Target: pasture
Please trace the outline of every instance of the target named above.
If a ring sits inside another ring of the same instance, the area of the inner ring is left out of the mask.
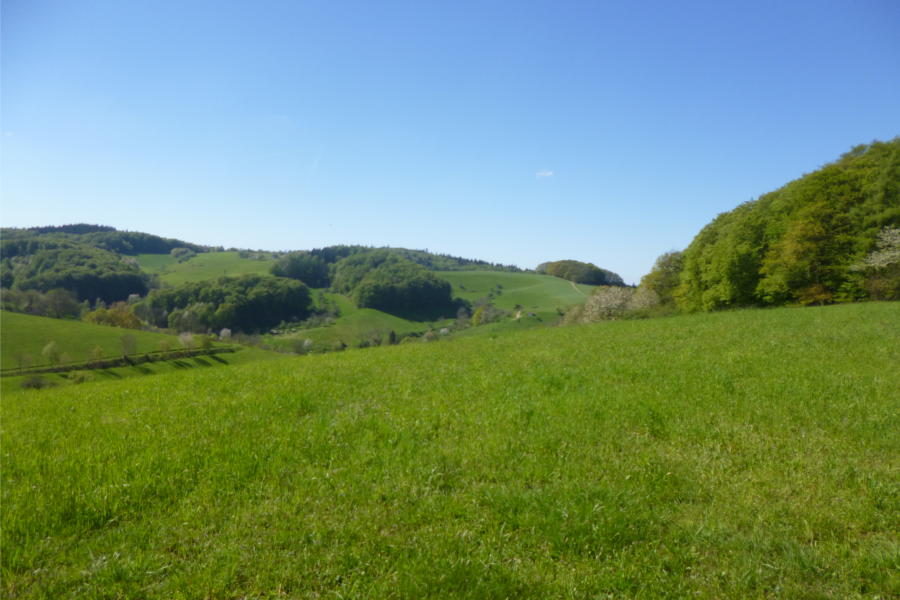
[[[4,597],[171,598],[685,598],[888,598],[900,595],[900,400],[900,303],[870,303],[819,308],[736,311],[641,321],[623,321],[323,355],[18,394],[2,403],[2,582]]]
[[[5,311],[0,311],[0,329],[3,339],[0,349],[0,360],[4,369],[20,366],[20,360],[31,366],[49,366],[47,358],[41,354],[43,349],[50,341],[56,342],[62,355],[61,362],[82,361],[89,359],[94,348],[100,346],[104,356],[122,356],[122,335],[130,335],[135,340],[134,353],[144,353],[158,350],[164,339],[173,349],[179,346],[178,337],[171,335],[98,325],[75,320],[49,318]]]
[[[138,263],[145,271],[158,275],[161,281],[170,285],[177,285],[188,282],[216,279],[222,276],[239,276],[247,274],[268,275],[274,261],[268,253],[259,253],[251,252],[247,258],[240,257],[242,253],[235,251],[201,253],[183,262],[178,262],[169,255],[159,255],[143,254],[137,256]]]
[[[98,358],[92,354],[95,348],[100,347],[103,357],[120,357],[123,353],[122,336],[130,336],[134,343],[131,354],[136,355],[157,351],[162,348],[177,349],[182,347],[178,337],[166,334],[98,325],[74,320],[54,319],[5,311],[0,311],[0,330],[2,337],[0,360],[3,368],[51,366],[48,359],[41,352],[50,341],[56,342],[60,352],[59,363],[80,362]],[[49,385],[67,385],[89,381],[117,380],[128,377],[157,374],[199,368],[231,365],[280,358],[278,354],[255,348],[240,347],[237,352],[143,363],[127,366],[53,373],[41,375]],[[4,395],[23,391],[20,386],[30,375],[18,376],[4,376],[0,381],[0,390]]]
[[[557,314],[557,308],[564,310],[574,305],[583,303],[595,286],[577,284],[552,276],[534,273],[517,273],[486,271],[449,271],[436,273],[441,277],[449,281],[453,287],[453,295],[473,302],[493,293],[493,304],[500,308],[513,311],[516,305],[520,305],[525,313],[530,312],[549,317]]]

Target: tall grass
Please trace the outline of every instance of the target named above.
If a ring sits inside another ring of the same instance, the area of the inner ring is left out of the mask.
[[[503,598],[709,597],[886,598],[900,595],[898,536],[900,517],[898,390],[900,386],[900,304],[867,304],[811,309],[748,311],[585,326],[311,357],[18,395],[3,401],[2,564],[5,597],[170,598]]]

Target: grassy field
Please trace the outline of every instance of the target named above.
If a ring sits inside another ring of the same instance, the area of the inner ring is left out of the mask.
[[[900,304],[873,303],[820,308],[743,311],[528,331],[515,335],[379,348],[20,394],[2,402],[2,587],[8,598],[793,598],[894,598],[900,596]]]
[[[428,324],[409,320],[374,309],[356,307],[354,303],[343,295],[326,293],[327,297],[338,304],[340,315],[331,325],[301,330],[294,333],[282,335],[265,335],[266,343],[277,348],[290,351],[297,340],[311,340],[316,350],[333,349],[335,345],[342,343],[348,346],[355,346],[362,340],[370,339],[374,336],[387,336],[391,330],[400,335],[416,332],[425,332],[428,328]]]
[[[496,306],[510,311],[512,317],[515,313],[514,307],[521,305],[521,317],[453,333],[457,336],[492,335],[539,326],[551,325],[559,319],[557,308],[564,310],[573,305],[583,302],[592,290],[592,286],[576,285],[558,278],[537,274],[488,271],[467,271],[451,272],[443,271],[436,274],[452,283],[454,296],[473,301],[483,298],[490,292],[495,295],[492,301]],[[289,335],[267,336],[267,343],[289,350],[297,339],[309,339],[319,348],[327,348],[341,342],[352,347],[376,334],[386,335],[392,330],[398,335],[426,332],[432,325],[440,327],[447,323],[428,323],[405,319],[376,310],[357,308],[347,297],[337,294],[326,294],[329,298],[337,302],[340,309],[340,317],[330,326],[304,330]]]
[[[2,340],[0,347],[0,362],[3,368],[19,367],[19,353],[26,357],[31,366],[48,366],[49,362],[40,352],[49,341],[55,341],[62,352],[61,362],[80,362],[89,359],[92,350],[99,345],[106,357],[117,357],[122,355],[122,335],[132,335],[135,341],[135,355],[158,350],[161,341],[165,339],[173,350],[182,346],[176,336],[85,323],[80,321],[56,319],[0,311],[0,333]],[[239,352],[164,361],[129,366],[78,372],[74,378],[67,372],[42,375],[52,385],[67,385],[73,382],[115,380],[134,376],[158,374],[200,367],[224,366],[281,358],[277,354],[254,348],[242,348]],[[0,393],[5,394],[23,391],[20,386],[29,375],[0,378]]]
[[[521,305],[525,313],[531,312],[540,315],[549,317],[557,314],[556,308],[564,310],[574,305],[583,303],[592,290],[593,286],[575,284],[559,278],[535,273],[515,273],[484,271],[454,271],[452,272],[438,272],[439,276],[449,281],[453,287],[453,295],[472,301],[484,297],[491,291],[497,292],[497,284],[501,285],[500,294],[495,296],[493,303],[500,308],[511,310],[517,305]]]
[[[167,340],[174,349],[179,346],[178,337],[169,335],[97,325],[74,320],[54,319],[4,311],[0,311],[0,332],[2,336],[0,347],[0,362],[3,368],[19,367],[18,357],[20,353],[29,357],[31,366],[49,365],[48,360],[41,354],[44,347],[51,341],[55,341],[62,353],[66,355],[61,362],[89,360],[92,349],[98,346],[103,350],[105,356],[122,356],[122,336],[128,334],[135,339],[135,354],[159,350],[160,341]]]
[[[186,261],[180,263],[176,261],[169,255],[157,255],[145,254],[137,256],[138,264],[145,270],[151,273],[157,274],[164,283],[175,285],[192,281],[199,281],[218,278],[224,275],[237,276],[248,274],[268,275],[274,259],[241,258],[238,251],[201,253]]]
[[[116,381],[127,378],[203,369],[213,367],[244,364],[250,362],[277,360],[285,357],[281,354],[252,347],[239,347],[236,352],[156,361],[127,366],[42,374],[41,378],[50,386],[67,386],[108,381]],[[0,378],[0,394],[29,393],[30,390],[23,389],[22,383],[32,376],[11,376]]]

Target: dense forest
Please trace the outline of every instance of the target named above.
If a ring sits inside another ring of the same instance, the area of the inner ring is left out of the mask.
[[[390,250],[380,249],[348,256],[335,264],[331,289],[349,296],[361,307],[377,308],[386,312],[402,312],[430,308],[451,307],[451,285],[422,266],[406,259]]]
[[[303,281],[311,287],[330,287],[337,264],[342,260],[351,256],[376,252],[386,252],[433,271],[482,270],[513,272],[522,272],[520,268],[510,265],[503,265],[480,260],[469,259],[443,254],[431,253],[427,251],[385,247],[381,248],[353,245],[336,245],[316,249],[284,253],[272,267],[272,273],[277,276],[289,277]]]
[[[118,231],[112,227],[84,224],[76,224],[56,227],[38,227],[26,229],[3,228],[0,232],[0,283],[5,289],[45,291],[64,289],[76,295],[79,300],[93,302],[99,299],[106,303],[124,300],[134,294],[144,296],[154,284],[150,276],[140,270],[132,256],[143,253],[168,253],[180,251],[205,252],[208,248],[179,240],[161,237],[145,233]]]
[[[73,292],[80,300],[112,302],[127,299],[131,294],[145,295],[151,286],[150,276],[140,270],[137,265],[112,252],[82,244],[72,244],[65,242],[53,242],[51,247],[45,247],[28,254],[18,254],[2,260],[2,287],[45,292],[59,288]]]
[[[187,248],[197,253],[211,250],[211,248],[171,238],[165,238],[147,233],[123,231],[107,226],[83,224],[37,227],[24,229],[4,228],[0,231],[2,238],[0,249],[3,259],[32,254],[41,249],[51,249],[63,246],[84,245],[120,254],[132,256],[139,254],[166,254],[177,248]]]
[[[621,318],[656,316],[680,312],[706,311],[738,307],[824,304],[865,300],[900,300],[900,138],[856,147],[835,161],[776,190],[720,215],[700,231],[686,250],[663,253],[636,289],[599,287],[583,306],[572,308],[564,321],[572,323]]]
[[[285,278],[246,275],[241,277],[222,277],[216,280],[187,283],[176,287],[153,290],[145,299],[134,306],[134,313],[143,320],[154,325],[182,331],[202,332],[227,328],[248,332],[263,330],[273,327],[283,321],[298,321],[308,316],[311,305],[311,296],[308,287],[301,282]]]
[[[775,191],[718,216],[698,234],[683,254],[678,286],[673,293],[678,307],[687,311],[715,309],[736,306],[768,306],[788,303],[815,304],[863,299],[872,295],[864,272],[855,268],[874,250],[879,233],[887,227],[900,224],[900,138],[889,142],[858,146],[836,161]]]

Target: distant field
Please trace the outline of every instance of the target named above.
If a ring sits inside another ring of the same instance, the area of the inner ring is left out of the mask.
[[[377,335],[387,336],[391,330],[400,335],[415,332],[425,332],[428,328],[428,324],[409,320],[377,310],[367,308],[361,309],[356,307],[351,300],[340,294],[327,293],[326,296],[338,304],[341,313],[339,318],[329,326],[300,330],[294,333],[284,335],[266,336],[267,342],[280,349],[291,350],[295,341],[308,339],[314,343],[316,349],[330,349],[339,342],[351,347],[358,344],[360,340],[367,339]]]
[[[74,320],[57,319],[0,311],[0,332],[2,339],[0,346],[0,360],[3,368],[19,367],[18,357],[20,353],[29,357],[31,366],[48,365],[48,361],[41,353],[44,347],[51,341],[55,341],[62,353],[68,356],[69,361],[83,361],[89,359],[91,351],[98,346],[103,349],[105,356],[117,356],[122,354],[121,336],[128,334],[133,336],[136,342],[136,352],[141,353],[158,350],[160,342],[165,339],[174,347],[179,347],[177,336],[97,325]]]
[[[179,263],[169,255],[155,255],[145,254],[137,256],[138,262],[142,268],[151,273],[157,274],[163,282],[174,285],[192,281],[199,281],[218,278],[224,275],[237,276],[248,274],[268,275],[274,259],[241,258],[238,252],[211,252],[198,254],[187,261]]]
[[[518,304],[522,306],[524,311],[548,315],[555,314],[557,308],[564,310],[576,304],[583,303],[592,290],[594,286],[582,285],[574,285],[569,281],[546,275],[530,273],[517,273],[482,271],[453,271],[451,272],[437,272],[438,276],[447,280],[453,285],[453,295],[472,301],[486,296],[491,290],[495,291],[497,284],[502,285],[501,294],[494,298],[493,303],[500,308],[511,310]]]
[[[516,334],[355,351],[11,395],[1,403],[3,453],[0,530],[3,597],[178,598],[895,598],[900,596],[900,404],[900,303],[873,303],[820,308],[741,311],[528,331]]]
[[[554,324],[559,316],[557,309],[564,310],[585,300],[594,286],[580,285],[575,286],[570,282],[546,275],[489,271],[439,271],[436,275],[449,281],[453,287],[453,296],[473,301],[483,298],[490,292],[494,293],[493,304],[510,312],[510,317],[514,316],[516,304],[522,306],[520,319],[505,319],[500,322],[454,332],[454,336],[466,337],[498,334],[502,332],[522,330]],[[296,339],[309,339],[319,348],[329,348],[340,341],[351,347],[375,334],[387,335],[392,329],[398,335],[427,331],[431,326],[442,327],[443,323],[428,323],[409,320],[372,309],[359,309],[346,297],[336,294],[327,295],[337,301],[341,311],[340,317],[332,326],[303,330],[289,335],[269,336],[267,342],[284,349],[291,349]]]
[[[19,367],[19,355],[26,357],[24,364],[30,366],[49,366],[41,352],[48,342],[55,340],[62,354],[60,362],[81,362],[89,359],[93,349],[99,345],[105,357],[116,357],[122,354],[122,335],[132,335],[135,340],[135,355],[158,350],[161,340],[167,340],[173,349],[182,346],[176,336],[91,324],[78,321],[47,318],[0,311],[0,364],[4,369]],[[84,378],[94,381],[115,380],[132,376],[157,374],[199,367],[221,366],[281,358],[280,355],[255,348],[243,348],[237,352],[142,364],[131,366],[79,372]],[[4,394],[21,391],[21,383],[27,376],[0,378],[0,391]],[[71,383],[68,372],[41,375],[52,384],[63,385]]]

